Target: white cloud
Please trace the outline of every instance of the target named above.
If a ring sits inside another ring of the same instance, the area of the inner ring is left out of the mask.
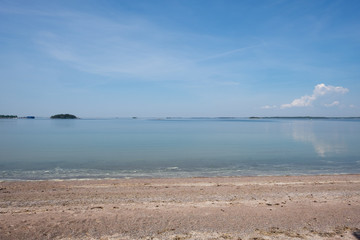
[[[340,86],[336,86],[326,85],[322,83],[317,85],[316,85],[311,96],[307,95],[301,97],[297,99],[294,99],[291,103],[287,104],[282,104],[281,107],[282,108],[300,107],[304,107],[311,106],[314,101],[323,96],[329,94],[333,93],[338,94],[344,94],[350,91],[346,88]],[[339,105],[335,103],[336,101],[332,103],[332,104]]]
[[[348,92],[349,90],[346,88],[339,86],[335,87],[335,86],[328,85],[327,87],[324,83],[316,85],[313,94],[313,96],[322,96],[329,93],[339,93],[344,94]]]
[[[316,99],[316,97],[312,95],[312,96],[305,95],[298,99],[293,100],[290,104],[283,104],[282,103],[281,108],[300,107],[303,107],[310,106],[312,102]]]
[[[337,106],[341,103],[339,101],[335,101],[329,104],[324,104],[326,107],[330,107]]]

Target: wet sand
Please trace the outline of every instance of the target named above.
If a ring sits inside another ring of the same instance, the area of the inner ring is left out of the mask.
[[[135,179],[58,181],[0,182],[0,239],[175,239],[240,239],[244,240],[287,239],[360,239],[360,175],[336,175],[334,176],[303,176],[257,177],[193,178],[171,179]]]

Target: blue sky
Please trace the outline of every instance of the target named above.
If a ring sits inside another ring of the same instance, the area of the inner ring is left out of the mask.
[[[204,1],[176,0],[152,1],[72,1],[32,1],[0,0],[0,114],[48,116],[58,113],[71,113],[81,117],[101,117],[230,116],[298,116],[302,115],[325,116],[360,116],[360,4],[359,0],[325,1],[274,1]]]

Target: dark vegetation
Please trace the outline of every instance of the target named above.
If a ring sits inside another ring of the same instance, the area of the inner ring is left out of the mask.
[[[70,114],[59,114],[51,116],[51,119],[76,119],[78,118],[74,115]]]
[[[0,115],[0,119],[8,119],[17,118],[17,116],[15,115]]]

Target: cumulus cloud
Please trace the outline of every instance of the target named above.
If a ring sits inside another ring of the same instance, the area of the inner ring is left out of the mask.
[[[325,95],[332,94],[344,94],[350,91],[346,88],[340,86],[336,86],[326,85],[322,83],[317,85],[316,85],[313,91],[313,94],[309,96],[310,95],[306,95],[292,101],[291,103],[287,104],[282,104],[281,107],[282,108],[300,107],[304,107],[311,106],[314,101],[321,97]],[[337,105],[340,103],[336,101],[331,104]]]
[[[324,104],[326,107],[330,107],[337,106],[341,103],[339,101],[335,101],[329,104]]]
[[[344,94],[348,92],[349,90],[346,88],[339,86],[335,87],[335,86],[328,85],[327,87],[324,83],[316,85],[314,91],[313,95],[318,96],[322,96],[329,93],[339,93]]]
[[[282,108],[301,107],[303,107],[310,106],[313,101],[317,99],[316,98],[315,96],[311,96],[305,95],[298,99],[293,100],[290,104],[282,104],[281,107]]]

